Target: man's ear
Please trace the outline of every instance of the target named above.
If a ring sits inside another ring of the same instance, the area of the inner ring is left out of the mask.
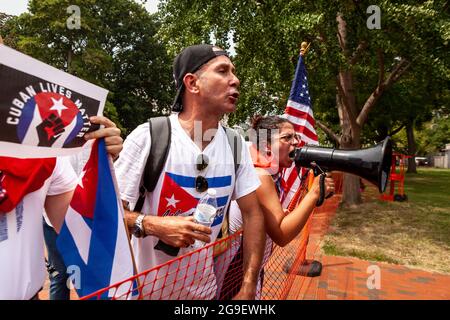
[[[0,44],[3,44],[3,40],[0,34]]]
[[[189,73],[187,73],[184,77],[183,79],[185,90],[190,92],[193,93],[197,93],[199,89],[197,84],[198,78],[195,74]]]

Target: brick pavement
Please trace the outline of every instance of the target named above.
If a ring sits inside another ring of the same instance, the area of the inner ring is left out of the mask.
[[[320,244],[329,227],[330,222],[335,214],[341,196],[337,195],[327,201],[322,208],[318,209],[314,216],[308,249],[307,257],[321,262],[323,267],[320,277],[310,278],[298,276],[287,299],[300,300],[408,300],[414,299],[421,300],[433,299],[442,300],[450,300],[450,275],[429,272],[398,265],[376,262],[372,262],[350,257],[330,256],[323,255],[320,250]],[[379,274],[379,283],[375,282],[374,275]]]

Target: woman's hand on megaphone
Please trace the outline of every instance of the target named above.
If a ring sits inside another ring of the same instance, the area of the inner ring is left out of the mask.
[[[332,193],[334,193],[335,187],[334,181],[332,177],[331,178],[331,173],[327,172],[324,181],[324,194],[326,199],[326,196]],[[312,186],[309,192],[312,193],[319,201],[321,191],[320,188],[320,179],[321,175],[317,175],[314,179]]]

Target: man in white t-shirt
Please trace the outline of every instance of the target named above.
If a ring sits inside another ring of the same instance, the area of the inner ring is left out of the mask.
[[[224,215],[231,200],[236,200],[243,213],[244,231],[244,280],[236,299],[254,299],[258,274],[262,258],[265,240],[264,221],[255,193],[260,183],[254,168],[247,148],[242,148],[240,165],[235,175],[233,155],[224,130],[219,122],[224,115],[234,111],[239,94],[239,81],[235,74],[235,68],[224,50],[210,45],[197,45],[186,48],[175,58],[174,69],[177,91],[173,107],[174,114],[169,117],[171,126],[171,143],[168,156],[153,192],[147,193],[141,212],[129,211],[136,205],[151,144],[148,123],[140,125],[127,137],[120,157],[115,165],[118,182],[125,208],[128,227],[135,231],[132,242],[139,273],[175,258],[165,252],[154,248],[161,243],[180,248],[178,257],[193,250],[191,246],[196,240],[207,242],[215,240],[221,228]],[[216,288],[211,249],[187,257],[177,263],[160,270],[159,274],[148,274],[144,284],[144,296],[153,299],[211,299],[215,297]],[[219,209],[211,228],[195,223],[192,216],[199,198],[204,194],[208,187],[216,189]]]
[[[42,219],[42,214],[44,208],[53,226],[59,231],[64,221],[64,217],[72,197],[73,191],[77,183],[77,177],[67,157],[40,159],[19,159],[4,157],[0,157],[0,189],[6,190],[7,198],[0,199],[0,224],[0,260],[2,264],[0,271],[0,300],[9,299],[17,299],[24,300],[37,298],[37,294],[43,286],[46,274],[44,254]],[[104,137],[108,153],[116,158],[122,148],[122,141],[119,130],[112,121],[104,117],[91,117],[90,122],[102,125],[106,127],[85,135],[86,139],[94,139]]]

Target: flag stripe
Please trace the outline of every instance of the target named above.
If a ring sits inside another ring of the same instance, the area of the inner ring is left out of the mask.
[[[129,259],[128,264],[124,263],[113,263],[111,274],[111,278],[110,282],[111,284],[119,282],[130,277],[130,270],[134,270],[134,267]],[[124,253],[130,252],[130,249],[128,241],[122,241],[128,238],[124,225],[118,222],[117,229],[117,234],[115,250],[115,256],[119,256]],[[108,292],[108,296],[113,297],[119,297],[127,293],[131,286],[136,287],[136,281],[133,281],[133,284],[127,283],[130,285],[123,285],[117,288],[113,288]],[[122,209],[117,211],[118,221],[123,220],[123,213]],[[121,202],[117,203],[118,208],[123,208]]]
[[[286,114],[288,118],[299,119],[297,120],[303,119],[310,123],[314,128],[315,125],[315,118],[314,120],[313,114],[311,110],[305,111],[298,109],[296,109],[288,105],[288,106],[285,111]]]
[[[224,196],[222,197],[217,197],[216,199],[218,208],[219,207],[221,207],[226,205],[228,201],[229,196]],[[200,200],[200,198],[195,198],[198,200]]]
[[[88,262],[91,235],[92,232],[90,226],[88,226],[82,216],[70,207],[69,206],[65,219],[68,230],[71,235],[80,255],[86,265]]]
[[[180,187],[185,188],[195,188],[195,181],[196,177],[192,177],[179,175],[171,173],[167,173]],[[208,182],[208,186],[211,188],[218,188],[230,186],[232,177],[230,176],[224,176],[222,177],[205,178]]]
[[[290,173],[288,177],[287,183],[292,186],[294,183],[297,178],[298,180],[298,170],[295,168],[293,168],[293,169]]]
[[[309,129],[311,132],[315,131],[314,127],[308,120],[294,117],[290,116],[286,117],[292,122],[297,125],[301,127],[305,127]]]
[[[299,112],[302,112],[310,115],[313,120],[314,120],[313,116],[313,112],[311,108],[307,105],[292,100],[288,100],[288,102],[285,111],[286,114],[291,114],[291,115],[300,117],[301,113]]]
[[[317,137],[314,127],[308,122],[304,119],[300,119],[289,117],[288,119],[294,124],[296,131],[301,133],[302,131],[302,130],[306,129],[312,133],[313,133],[313,136],[310,136],[311,139],[313,139]]]
[[[295,124],[293,124],[294,128],[294,130],[302,135],[301,137],[303,141],[307,144],[317,144],[317,135],[314,129],[312,131],[308,128],[307,127]]]

